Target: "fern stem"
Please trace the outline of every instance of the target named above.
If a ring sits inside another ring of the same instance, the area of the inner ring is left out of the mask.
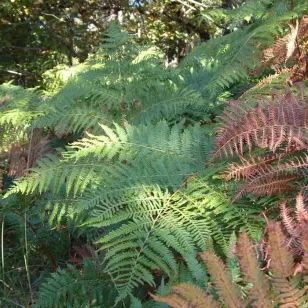
[[[27,276],[28,283],[29,287],[30,296],[31,298],[31,302],[34,303],[33,295],[32,292],[31,281],[30,274],[28,266],[28,253],[29,255],[28,248],[27,231],[27,223],[26,225],[27,217],[27,212],[26,207],[25,205],[24,220],[24,230],[25,246],[25,250],[24,259]]]
[[[32,290],[31,283],[30,274],[28,266],[28,258],[26,254],[24,254],[24,259],[25,265],[27,276],[28,283],[29,289],[31,300],[32,303],[34,303],[33,295]]]
[[[14,307],[17,307],[26,308],[26,306],[18,304],[18,303],[13,301],[6,298],[2,298],[0,299],[5,301],[14,305]],[[1,305],[1,300],[0,302]]]
[[[5,276],[5,272],[4,265],[5,267],[4,254],[4,223],[5,215],[4,215],[2,220],[1,233],[1,256],[2,274],[2,279],[4,286],[5,286],[3,290],[4,292],[4,297],[6,297],[6,289]]]
[[[31,284],[31,279],[28,264],[28,254],[29,256],[28,248],[27,229],[27,206],[25,201],[24,214],[24,232],[25,246],[25,250],[24,259],[27,277],[30,295],[31,301],[31,303],[34,303],[34,301]],[[30,136],[29,147],[27,157],[27,169],[29,169],[30,159],[31,150],[33,135],[33,127],[31,130]]]

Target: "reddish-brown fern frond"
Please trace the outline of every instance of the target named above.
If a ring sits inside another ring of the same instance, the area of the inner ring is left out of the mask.
[[[278,194],[293,191],[296,186],[290,184],[295,180],[297,180],[306,177],[308,173],[308,157],[306,154],[294,158],[291,161],[279,164],[274,159],[275,156],[272,156],[273,160],[265,160],[266,163],[255,164],[251,164],[246,160],[245,169],[242,167],[235,164],[231,165],[231,174],[235,174],[237,178],[241,177],[245,179],[245,182],[239,186],[233,201],[238,200],[249,193],[252,193],[258,196]],[[276,155],[277,159],[281,159],[282,155]],[[274,166],[268,164],[270,163],[277,163]],[[248,176],[245,176],[244,172],[245,170]]]
[[[262,65],[263,67],[270,66],[274,68],[276,72],[279,71],[279,67],[288,59],[290,58],[294,51],[292,44],[292,42],[294,46],[294,33],[295,35],[295,39],[296,37],[297,32],[293,31],[293,36],[292,33],[280,38],[270,47],[262,51]],[[289,49],[289,54],[288,52]]]
[[[165,303],[174,308],[200,308],[209,307],[218,308],[220,307],[219,303],[215,301],[212,297],[208,295],[200,288],[196,286],[187,283],[183,283],[173,287],[171,289],[173,293],[166,296],[157,296],[151,294],[154,299]]]
[[[300,22],[297,20],[293,20],[289,25],[290,29],[290,33],[281,38],[277,39],[275,43],[270,47],[262,51],[262,61],[261,59],[263,69],[270,66],[276,70],[276,71],[280,71],[282,65],[283,65],[289,60],[294,63],[299,58],[300,54],[300,50],[298,42],[300,41],[305,43],[308,37],[308,23],[307,21],[308,17],[304,16]]]
[[[232,101],[229,110],[224,112],[222,119],[217,131],[216,146],[212,159],[226,157],[237,156],[241,161],[231,164],[225,174],[225,179],[229,180],[233,178],[237,180],[244,179],[244,182],[239,187],[233,201],[240,199],[248,193],[252,193],[258,196],[278,194],[293,191],[296,187],[293,182],[308,176],[308,156],[306,151],[308,147],[308,105],[305,101],[305,96],[301,94],[301,98],[297,99],[287,86],[282,96],[277,90],[273,90],[272,99],[263,96],[260,101],[255,107],[247,106],[241,102]],[[255,155],[257,148],[262,149],[263,155]],[[286,161],[294,152],[293,158]]]
[[[290,183],[295,180],[305,177],[307,173],[308,165],[308,157],[305,153],[302,157],[297,157],[290,161],[282,164],[278,164],[274,166],[268,165],[270,166],[265,165],[255,170],[254,174],[251,170],[251,174],[242,185],[238,188],[237,193],[234,199],[237,200],[245,195],[250,192],[258,196],[278,194],[294,190],[294,186],[291,186]]]
[[[241,233],[239,237],[237,253],[244,283],[250,283],[251,287],[247,291],[247,295],[245,300],[242,299],[239,287],[227,272],[224,263],[213,253],[209,252],[205,252],[200,255],[206,264],[220,298],[223,307],[231,307],[244,308],[253,307],[272,308],[276,307],[289,308],[300,308],[308,306],[307,287],[308,279],[308,224],[306,224],[302,230],[301,238],[303,245],[303,255],[300,267],[304,275],[304,280],[298,270],[293,269],[299,268],[298,263],[294,261],[294,256],[288,248],[286,244],[286,237],[283,232],[279,222],[268,221],[268,239],[263,243],[266,245],[268,253],[269,275],[261,271],[254,251],[253,246],[245,232]],[[173,294],[166,296],[155,296],[154,298],[160,301],[167,303],[172,307],[181,307],[185,308],[192,307],[218,307],[217,302],[206,302],[203,300],[212,300],[206,293],[198,288],[187,284],[172,288]]]
[[[308,105],[296,99],[290,91],[283,95],[275,94],[273,101],[265,97],[262,98],[262,102],[253,108],[249,107],[245,109],[241,103],[237,104],[233,102],[230,106],[230,109],[224,112],[221,118],[221,122],[217,131],[217,137],[215,143],[216,149],[213,154],[213,158],[225,156],[227,157],[235,155],[242,156],[247,152],[251,153],[254,146],[261,148],[266,148],[274,152],[285,143],[287,148],[308,149]]]
[[[30,135],[29,146],[25,148],[21,143],[17,143],[13,145],[8,155],[8,166],[9,174],[15,177],[19,177],[25,174],[27,168],[32,168],[36,166],[37,160],[41,158],[47,154],[47,153],[54,152],[50,145],[50,141],[48,137],[42,136],[42,131],[38,129],[34,129]]]
[[[227,307],[234,308],[244,307],[244,303],[241,299],[241,294],[240,290],[238,286],[232,282],[232,279],[229,273],[228,273],[224,264],[219,257],[218,257],[213,253],[208,252],[204,252],[200,254],[202,259],[208,267],[208,270],[213,279],[215,285],[219,294],[224,301]]]
[[[286,203],[287,203],[286,200],[283,200],[280,205],[281,209],[281,215],[283,223],[286,229],[289,234],[295,237],[297,237],[301,234],[298,233],[297,223],[294,217],[290,214],[290,210],[287,208]]]
[[[239,238],[238,245],[238,255],[240,266],[243,276],[245,283],[252,283],[253,287],[249,291],[249,297],[253,302],[250,304],[254,307],[273,307],[272,300],[270,294],[270,286],[268,281],[264,274],[261,271],[258,262],[256,258],[255,252],[246,232],[242,232]]]
[[[242,178],[247,179],[257,174],[260,174],[264,168],[268,165],[280,159],[283,155],[281,154],[277,154],[273,153],[268,155],[264,157],[259,155],[259,156],[255,158],[256,157],[250,156],[248,160],[244,157],[240,157],[240,163],[234,163],[230,164],[227,170],[224,174],[225,175],[225,179],[228,181],[232,179],[239,180]]]
[[[296,198],[296,204],[295,209],[292,207],[287,207],[287,203],[286,200],[283,200],[280,205],[281,211],[280,215],[282,219],[283,226],[284,226],[287,233],[287,242],[286,240],[287,245],[291,250],[293,254],[300,255],[303,253],[302,240],[303,236],[302,236],[305,228],[308,223],[308,211],[305,205],[303,195],[300,191]]]
[[[272,281],[279,301],[280,307],[296,307],[301,308],[305,301],[305,288],[301,289],[299,287],[299,280],[293,277],[294,270],[294,266],[293,255],[287,247],[286,242],[286,238],[284,235],[280,225],[278,222],[269,222],[268,225],[269,243],[270,251],[269,255],[270,259],[270,269],[272,273]]]
[[[242,198],[249,193],[252,193],[258,196],[271,195],[284,193],[293,191],[294,187],[289,184],[296,179],[301,179],[301,176],[297,174],[291,174],[283,173],[279,170],[272,168],[267,168],[266,170],[264,169],[261,174],[257,176],[253,176],[247,181],[240,185],[234,198],[233,197],[233,202],[234,202]]]
[[[297,195],[296,200],[296,216],[298,221],[301,222],[308,222],[308,210],[306,206],[305,206],[303,193],[301,192]]]
[[[295,254],[300,254],[302,250],[301,247],[301,242],[300,237],[301,233],[301,229],[299,224],[293,216],[289,208],[288,209],[286,205],[287,201],[283,200],[280,205],[281,209],[281,215],[283,224],[289,236],[288,236],[286,241],[287,245],[291,251]]]

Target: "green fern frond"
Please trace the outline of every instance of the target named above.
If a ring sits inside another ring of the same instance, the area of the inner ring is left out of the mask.
[[[136,203],[132,209],[128,209],[113,214],[113,218],[108,222],[111,224],[122,220],[124,223],[115,230],[109,233],[99,240],[102,245],[101,249],[107,251],[105,258],[106,263],[105,267],[109,274],[113,276],[113,280],[120,291],[118,300],[125,298],[139,283],[146,282],[153,285],[151,271],[155,269],[163,269],[166,274],[170,277],[175,276],[177,271],[177,267],[173,251],[177,251],[186,261],[191,271],[197,278],[202,279],[203,271],[194,258],[196,254],[198,245],[198,240],[193,237],[194,233],[190,230],[200,233],[206,232],[206,225],[203,223],[198,224],[198,217],[194,214],[187,211],[180,205],[171,202],[169,194],[163,194],[157,191],[151,193],[149,197],[140,204],[141,210],[140,213]],[[124,221],[132,217],[131,221],[127,223]],[[128,217],[129,210],[131,213]]]
[[[56,192],[65,184],[67,193],[73,192],[75,195],[78,190],[81,194],[91,182],[94,185],[100,182],[100,178],[113,173],[112,168],[106,164],[102,165],[102,161],[106,160],[109,161],[116,157],[119,161],[115,166],[118,170],[120,176],[125,172],[135,168],[138,170],[140,176],[149,174],[147,170],[157,169],[155,173],[163,177],[167,170],[172,167],[174,171],[178,169],[179,176],[178,181],[182,181],[185,174],[191,174],[198,170],[198,166],[204,165],[205,150],[203,145],[206,138],[202,136],[202,132],[195,127],[190,128],[181,133],[182,124],[170,129],[166,122],[161,122],[154,126],[149,125],[147,126],[134,127],[128,126],[125,130],[118,125],[115,126],[115,130],[104,126],[105,135],[95,137],[90,135],[91,138],[76,142],[72,144],[72,149],[68,152],[63,152],[64,159],[60,161],[59,157],[51,154],[38,161],[38,168],[33,168],[31,175],[27,178],[19,180],[10,193],[19,191],[23,193],[30,193],[37,191],[42,193],[49,189]],[[147,169],[143,169],[146,156],[150,162]],[[88,158],[93,158],[92,163],[88,163]],[[168,176],[165,183],[172,178]],[[125,160],[126,164],[121,163]]]
[[[47,281],[41,286],[38,300],[34,307],[43,308],[54,307],[103,307],[110,307],[114,304],[112,294],[113,290],[109,288],[110,283],[97,269],[96,264],[88,259],[84,259],[83,264],[83,272],[82,272],[72,265],[68,264],[68,269],[60,269],[49,278],[47,278]]]

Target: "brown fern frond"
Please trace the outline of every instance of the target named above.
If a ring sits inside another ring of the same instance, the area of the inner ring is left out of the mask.
[[[294,266],[293,255],[288,248],[286,244],[286,238],[279,223],[270,221],[268,224],[269,245],[270,249],[269,255],[270,259],[270,269],[272,273],[272,281],[279,301],[280,307],[296,307],[300,308],[302,303],[302,298],[305,292],[305,289],[300,289],[298,285],[299,281],[298,279],[296,280],[293,276],[294,270]]]
[[[297,19],[295,22],[289,24],[290,29],[290,33],[281,38],[277,39],[273,45],[267,49],[263,50],[262,55],[263,59],[262,61],[263,67],[269,66],[273,67],[276,71],[279,71],[281,65],[285,63],[288,59],[289,60],[296,50],[296,40],[298,36],[300,25]]]
[[[242,232],[239,237],[238,246],[238,255],[240,266],[243,275],[244,283],[252,283],[253,287],[249,291],[249,299],[253,301],[251,304],[254,307],[274,307],[270,294],[270,287],[269,283],[267,279],[261,271],[258,262],[256,258],[255,252],[246,232]]]
[[[294,187],[289,184],[297,179],[301,179],[301,175],[297,174],[293,174],[281,173],[281,171],[276,169],[267,167],[266,170],[264,169],[262,173],[258,176],[253,177],[247,181],[240,185],[234,198],[233,201],[234,202],[242,198],[249,193],[253,193],[255,195],[259,196],[279,194],[293,191]]]
[[[303,226],[303,231],[301,236],[303,255],[302,262],[305,274],[306,274],[306,283],[308,288],[308,223],[305,223]]]
[[[300,255],[302,251],[301,244],[300,235],[301,237],[301,228],[299,222],[295,219],[291,213],[291,211],[286,205],[286,200],[283,200],[280,205],[281,209],[281,213],[280,215],[282,219],[282,222],[288,234],[287,238],[286,243],[288,247],[292,252],[294,254]]]
[[[297,221],[295,219],[290,213],[290,210],[287,208],[286,203],[287,203],[286,200],[283,200],[280,205],[281,209],[281,215],[283,223],[288,233],[292,236],[297,237],[300,235],[298,231]]]
[[[254,157],[251,152],[248,159],[241,155],[244,147],[244,141],[239,142],[235,152],[240,159],[240,163],[237,162],[230,165],[228,169],[224,173],[225,178],[228,182],[232,178],[236,180],[244,179],[245,180],[238,188],[235,196],[233,202],[238,200],[249,193],[259,196],[279,194],[293,191],[297,187],[291,182],[307,177],[308,173],[308,155],[302,150],[307,148],[307,136],[303,134],[304,129],[298,128],[296,135],[289,126],[290,130],[286,134],[284,129],[280,128],[279,138],[275,141],[272,134],[269,138],[256,136],[257,133],[249,139],[250,141],[248,145],[249,151],[256,147],[262,147],[266,144],[273,149],[279,146],[280,153],[271,153]],[[298,127],[307,121],[306,115],[300,115],[296,113],[298,109],[294,108],[288,109],[290,105],[294,106],[299,105],[299,109],[302,104],[294,98],[293,93],[285,93],[289,99],[280,101],[276,110],[270,110],[271,118],[275,120],[279,118],[276,114],[280,114],[279,122],[287,124],[291,122]],[[256,113],[261,122],[266,124],[266,117],[259,104],[256,108]],[[293,154],[299,152],[298,156],[293,155],[292,160],[286,161],[285,157],[291,153]],[[251,115],[250,120],[251,126],[255,122],[251,119],[258,117]],[[252,140],[255,136],[256,146],[253,147]],[[281,100],[280,94],[273,94],[279,98],[275,98]],[[229,152],[233,151],[229,142]],[[290,110],[287,115],[286,110]],[[265,128],[262,133],[266,132]]]
[[[200,308],[209,307],[218,308],[220,307],[219,303],[210,296],[205,293],[205,291],[198,287],[187,283],[183,283],[178,285],[171,288],[173,293],[166,296],[150,295],[156,300],[165,303],[172,307],[177,308]]]
[[[276,73],[280,71],[282,65],[283,65],[289,60],[296,61],[300,55],[300,49],[298,44],[298,40],[305,43],[308,37],[308,17],[304,16],[301,21],[295,20],[291,21],[289,25],[290,29],[290,33],[281,38],[277,39],[273,45],[266,49],[262,51],[262,61],[261,59],[263,69],[266,67],[270,66],[276,70]]]
[[[261,98],[263,102],[259,103],[254,108],[248,107],[245,109],[242,104],[230,103],[230,108],[224,112],[221,118],[221,122],[217,130],[217,137],[215,143],[216,149],[212,156],[212,160],[218,156],[222,158],[223,156],[227,157],[235,155],[242,156],[247,152],[251,153],[253,147],[266,148],[274,152],[285,144],[287,148],[308,149],[308,104],[296,99],[292,92],[288,92],[283,95],[275,94],[273,101],[265,97]]]
[[[308,222],[308,210],[306,206],[305,206],[303,193],[301,192],[297,195],[296,200],[296,216],[298,221],[301,222]]]
[[[281,212],[280,216],[282,220],[283,225],[287,233],[287,238],[286,242],[288,246],[292,253],[298,256],[303,255],[302,238],[303,231],[308,222],[308,211],[305,205],[304,197],[301,191],[296,198],[296,204],[295,209],[292,207],[287,207],[287,201],[283,200],[280,204]]]
[[[285,62],[287,54],[287,45],[290,40],[290,34],[276,40],[274,44],[270,47],[262,51],[262,61],[263,67],[267,66],[271,66],[277,71],[275,72],[279,71],[279,66]]]
[[[176,308],[184,308],[195,307],[189,304],[185,299],[180,296],[176,294],[172,294],[165,296],[159,296],[151,294],[152,297],[157,301],[162,302],[167,304],[171,307]]]
[[[247,177],[243,176],[243,172],[240,168],[237,175],[245,178],[245,182],[238,187],[236,195],[233,201],[236,201],[249,193],[252,193],[258,196],[278,194],[293,191],[295,187],[291,185],[293,181],[307,176],[308,172],[308,155],[304,154],[302,156],[296,157],[288,162],[283,163],[279,163],[274,166],[263,164],[257,165],[247,164],[246,168],[250,173]],[[232,172],[236,174],[237,170],[234,166]],[[279,159],[283,156],[277,155],[277,158]]]
[[[206,264],[220,298],[224,307],[235,307],[239,308],[250,307],[268,307],[299,308],[308,307],[308,301],[308,223],[303,224],[301,236],[303,251],[301,263],[294,262],[294,256],[291,250],[286,246],[286,237],[279,222],[267,221],[267,231],[268,239],[264,238],[262,246],[266,246],[265,255],[265,259],[268,263],[269,275],[267,275],[260,270],[254,247],[248,237],[246,232],[241,233],[239,237],[237,253],[244,283],[248,283],[252,285],[247,291],[247,295],[245,300],[242,299],[240,289],[237,283],[233,282],[231,277],[227,272],[224,263],[213,253],[209,252],[205,252],[200,255]],[[172,307],[182,308],[195,307],[220,307],[219,303],[215,301],[202,290],[189,284],[183,284],[172,288],[173,293],[165,297],[157,296],[152,296],[156,299],[168,304]]]
[[[241,292],[238,286],[232,282],[232,278],[229,273],[228,273],[224,264],[214,253],[208,252],[204,252],[200,254],[200,255],[203,260],[207,266],[209,272],[213,279],[215,285],[219,294],[224,301],[224,302],[227,307],[234,308],[245,307],[244,303],[241,299]]]
[[[50,145],[50,141],[48,137],[42,135],[42,131],[36,128],[30,135],[29,140],[29,144],[27,147],[19,143],[14,144],[11,149],[8,156],[8,168],[10,176],[18,177],[23,176],[28,168],[32,168],[36,166],[36,161],[44,156],[48,153],[55,152]]]
[[[268,165],[280,159],[283,155],[281,154],[277,154],[273,153],[273,154],[266,155],[265,157],[261,156],[256,157],[250,156],[249,159],[240,156],[240,163],[234,163],[230,164],[227,170],[224,174],[225,179],[228,181],[232,179],[239,180],[242,178],[247,179],[259,173]]]

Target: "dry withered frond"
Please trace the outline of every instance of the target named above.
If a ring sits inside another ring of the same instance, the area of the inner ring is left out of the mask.
[[[31,168],[36,166],[36,161],[40,158],[53,151],[49,143],[50,141],[48,137],[42,136],[41,130],[35,129],[30,135],[29,145],[24,147],[21,143],[16,143],[11,149],[8,155],[8,174],[15,177],[19,177],[24,175],[27,169]]]

